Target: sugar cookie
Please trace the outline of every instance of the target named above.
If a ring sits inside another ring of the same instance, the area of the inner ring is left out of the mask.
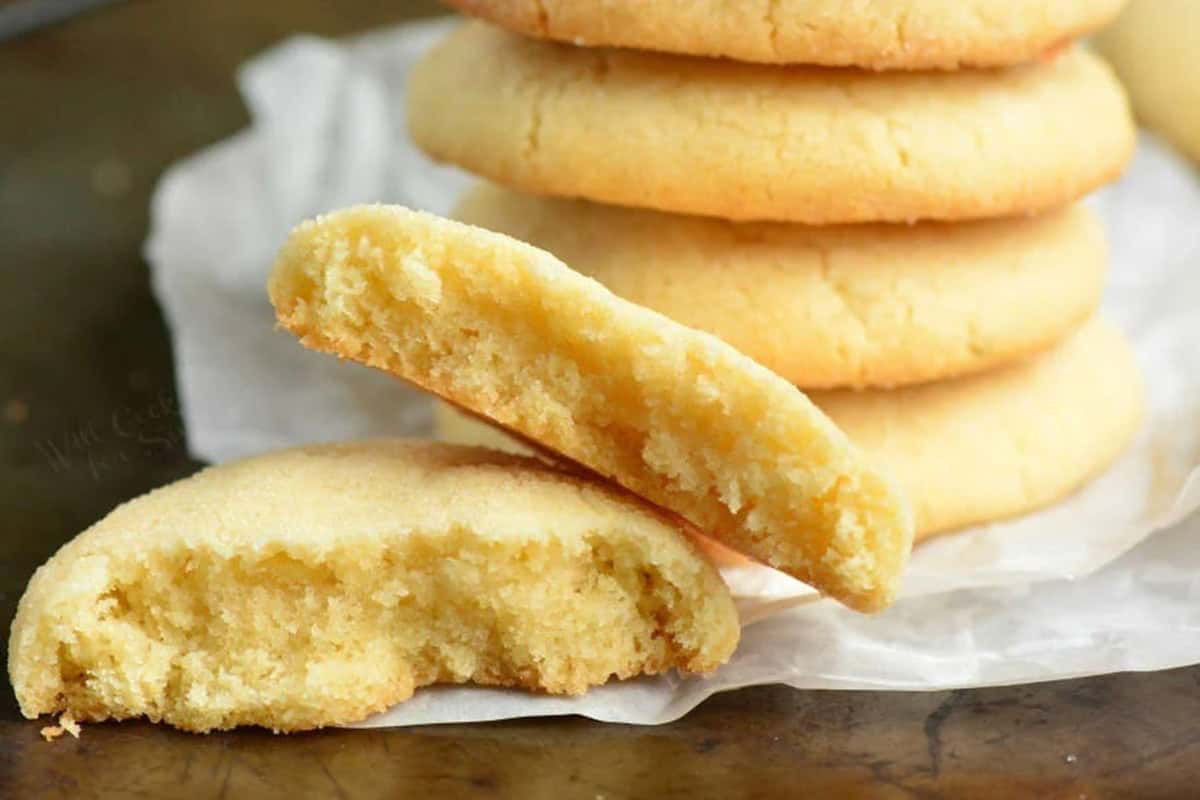
[[[714,337],[623,300],[541,250],[505,236],[394,206],[362,206],[333,213],[295,228],[280,252],[268,287],[279,321],[307,346],[382,369],[497,422],[675,512],[718,540],[786,571],[861,611],[880,609],[893,599],[911,544],[911,514],[901,494],[795,387]]]
[[[382,440],[294,449],[215,467],[123,505],[65,546],[35,574],[19,606],[10,641],[8,669],[25,716],[65,712],[79,721],[144,716],[195,732],[254,724],[285,731],[352,722],[401,701],[425,684],[472,682],[575,694],[609,679],[677,669],[708,672],[729,658],[740,634],[732,600],[714,567],[701,557],[674,520],[620,490],[527,458],[443,444]]]
[[[1118,329],[1101,319],[1093,319],[1056,348],[1027,362],[969,378],[885,392],[814,392],[812,398],[869,455],[899,478],[914,505],[919,537],[1024,513],[1057,501],[1106,468],[1123,451],[1142,422],[1143,386],[1134,355]]]
[[[815,392],[809,396],[840,425],[849,437],[898,476],[915,508],[917,540],[945,531],[1013,516],[1053,503],[1108,466],[1126,446],[1141,421],[1142,383],[1130,350],[1117,331],[1102,321],[1091,321],[1059,347],[1025,363],[970,378],[893,391]],[[440,402],[434,412],[438,439],[520,453],[530,449],[497,428]]]
[[[948,73],[881,73],[759,65],[617,50],[592,50],[527,39],[474,22],[456,31],[415,68],[410,81],[408,119],[414,141],[432,156],[523,191],[731,219],[791,221],[814,224],[992,217],[1036,211],[1070,202],[1120,174],[1132,151],[1135,133],[1123,92],[1104,62],[1076,47],[1047,62],[1005,69]]]
[[[710,332],[802,388],[884,386],[909,384],[977,372],[1049,348],[1093,313],[1100,300],[1107,271],[1107,252],[1101,227],[1090,211],[1079,205],[1033,217],[969,223],[819,227],[774,223],[738,223],[521,194],[484,183],[465,196],[454,215],[462,221],[506,234],[546,250],[626,299],[653,309],[689,326]]]

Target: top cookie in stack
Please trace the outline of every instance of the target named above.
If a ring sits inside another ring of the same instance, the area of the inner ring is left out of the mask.
[[[490,179],[462,200],[457,217],[546,248],[625,298],[717,335],[804,390],[871,454],[897,474],[917,509],[918,536],[1020,513],[1056,500],[1104,468],[1129,441],[1141,416],[1140,379],[1121,335],[1095,320],[1108,264],[1103,232],[1079,199],[1120,174],[1132,153],[1136,133],[1122,89],[1104,63],[1071,40],[1106,23],[1120,10],[1121,1],[897,0],[857,4],[825,0],[765,0],[758,4],[684,0],[451,0],[451,4],[486,21],[467,23],[432,51],[413,73],[409,101],[410,133],[426,153]],[[1115,386],[1106,403],[1087,402],[1082,386]]]
[[[949,69],[1011,65],[1033,60],[1054,47],[1103,26],[1117,14],[1125,0],[876,0],[853,2],[842,0],[764,0],[738,3],[716,0],[449,0],[449,5],[524,35],[581,45],[630,48],[771,64],[807,64],[885,70]]]

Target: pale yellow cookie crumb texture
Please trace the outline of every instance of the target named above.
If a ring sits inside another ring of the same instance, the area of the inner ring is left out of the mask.
[[[878,0],[850,4],[840,0],[770,0],[756,3],[721,0],[668,0],[648,3],[643,0],[447,0],[453,7],[522,34],[589,46],[611,46],[719,57],[775,64],[802,63],[889,70],[1003,66],[1032,60],[1049,48],[1103,26],[1117,13],[1125,0]]]
[[[1144,389],[1133,352],[1116,327],[1101,319],[1092,319],[1054,349],[1022,363],[974,377],[891,391],[813,393],[812,398],[870,457],[886,464],[904,485],[915,510],[917,540],[1026,513],[1059,501],[1107,468],[1124,452],[1140,428],[1144,410]],[[529,452],[528,448],[494,426],[439,402],[435,408],[435,433],[440,440],[461,444],[477,444],[513,452]]]
[[[494,423],[459,409],[443,401],[434,401],[434,434],[439,441],[468,446],[478,446],[519,455],[540,456],[546,455],[534,444],[511,431],[504,430]],[[740,553],[693,529],[689,535],[701,552],[713,563],[721,567],[746,565],[753,560]]]
[[[653,309],[685,325],[712,333],[802,389],[893,387],[977,373],[1051,348],[1091,315],[1101,300],[1109,258],[1101,224],[1082,203],[1034,216],[974,222],[895,225],[807,226],[782,223],[739,223],[525,194],[483,182],[461,199],[453,215],[461,221],[508,235],[546,250],[624,299]]]
[[[469,682],[573,695],[616,678],[668,671],[710,672],[729,658],[740,635],[736,609],[720,577],[669,517],[612,487],[540,462],[477,448],[387,440],[289,450],[210,469],[123,505],[60,550],[33,578],[19,605],[10,640],[8,671],[25,716],[66,712],[59,726],[71,731],[71,721],[146,717],[197,733],[249,724],[288,732],[353,722],[409,698],[421,685]]]
[[[782,569],[858,610],[879,610],[894,598],[911,547],[912,515],[901,493],[793,386],[717,339],[623,300],[538,249],[498,234],[394,206],[365,206],[340,211],[298,226],[282,248],[268,287],[280,322],[307,346],[382,369],[486,417],[676,513],[730,547]]]
[[[768,220],[812,224],[982,219],[1043,211],[1075,200],[1119,176],[1133,151],[1136,131],[1120,84],[1101,60],[1077,46],[1043,62],[1002,69],[936,73],[877,73],[797,67],[785,68],[621,50],[594,50],[526,39],[479,23],[468,23],[431,51],[412,71],[406,119],[414,142],[432,157],[517,189],[537,194],[585,198],[605,203],[738,220]]]
[[[47,726],[40,729],[40,734],[46,742],[51,742],[59,738],[65,733],[70,735],[77,740],[80,736],[81,730],[81,726],[73,719],[69,713],[61,714],[57,725]]]

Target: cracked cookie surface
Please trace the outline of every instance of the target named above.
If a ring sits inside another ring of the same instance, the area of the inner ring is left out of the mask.
[[[524,194],[482,183],[462,198],[454,215],[462,221],[510,235],[546,250],[624,298],[715,335],[801,388],[893,386],[954,377],[994,367],[1051,347],[1092,314],[1100,300],[1107,271],[1107,254],[1102,230],[1091,211],[1079,205],[1037,216],[972,223],[819,227],[776,223],[737,223]]]
[[[914,507],[917,540],[957,529],[1022,514],[1054,503],[1108,467],[1128,445],[1141,423],[1144,399],[1140,375],[1131,350],[1119,332],[1103,319],[1092,319],[1055,348],[1029,360],[977,376],[891,391],[810,392],[812,398],[868,456],[887,466],[902,484]],[[444,441],[479,445],[525,453],[526,447],[496,428],[440,403],[435,414],[437,435]]]
[[[1092,318],[1056,347],[1028,360],[971,377],[887,391],[813,392],[811,397],[869,456],[897,476],[913,503],[919,539],[968,525],[1011,517],[1052,504],[1107,468],[1126,448],[1142,423],[1144,400],[1143,382],[1131,347],[1117,328],[1102,318]]]
[[[409,85],[408,120],[412,137],[430,156],[530,193],[584,198],[608,203],[740,220],[774,220],[816,224],[994,217],[1038,211],[1070,202],[1119,175],[1131,153],[1136,133],[1120,86],[1099,58],[1075,47],[1044,63],[1003,69],[945,73],[878,73],[798,67],[777,67],[628,51],[581,48],[527,39],[478,23],[469,23],[450,35],[414,69]]]
[[[607,46],[730,58],[746,62],[816,64],[885,70],[1004,66],[1029,61],[1063,42],[1099,28],[1113,18],[1125,0],[879,0],[850,4],[842,0],[757,0],[748,3],[723,0],[515,0],[447,0],[451,6],[521,34],[588,46]]]

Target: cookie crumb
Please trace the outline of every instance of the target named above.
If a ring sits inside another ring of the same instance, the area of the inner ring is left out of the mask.
[[[41,729],[40,733],[44,740],[48,742],[54,741],[66,733],[70,734],[74,738],[78,739],[82,728],[69,714],[65,713],[60,716],[58,725],[46,726]]]

